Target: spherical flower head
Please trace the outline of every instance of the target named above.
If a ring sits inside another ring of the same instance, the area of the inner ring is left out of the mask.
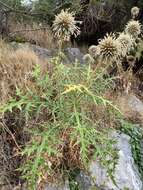
[[[89,54],[85,54],[83,57],[83,59],[84,63],[93,64],[94,62],[94,61],[93,57]]]
[[[136,39],[137,37],[138,39],[138,37],[141,33],[141,23],[140,25],[139,21],[132,20],[128,22],[125,29],[125,32],[132,36],[132,37]]]
[[[133,7],[131,10],[131,14],[133,19],[134,19],[139,15],[140,9],[137,7]]]
[[[76,26],[77,22],[76,20],[75,22],[75,13],[71,12],[70,12],[67,10],[62,10],[61,13],[55,16],[55,19],[53,23],[53,31],[55,35],[59,40],[68,41],[70,40],[71,35],[74,35],[75,37],[79,35],[80,34],[80,30],[79,27]]]
[[[132,35],[131,37],[128,33],[121,33],[117,39],[121,45],[121,56],[125,57],[129,51],[133,48],[134,42],[133,37],[132,39]]]
[[[118,40],[117,41],[114,34],[112,34],[108,35],[108,34],[103,38],[105,39],[103,39],[99,42],[100,52],[101,59],[104,61],[109,61],[114,62],[112,61],[117,61],[117,60],[119,57],[121,53],[121,45]]]
[[[89,47],[88,51],[90,55],[94,58],[97,58],[100,54],[100,47],[98,46],[93,45]]]

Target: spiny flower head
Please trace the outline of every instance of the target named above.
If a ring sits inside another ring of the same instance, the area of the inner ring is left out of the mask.
[[[133,40],[132,36],[131,36],[127,33],[121,33],[117,39],[121,45],[121,54],[124,58],[129,51],[130,51],[134,44],[134,40]]]
[[[102,59],[106,61],[112,61],[110,62],[117,60],[119,57],[121,53],[121,45],[118,40],[117,41],[114,34],[108,34],[103,38],[105,39],[100,40],[99,44],[100,50],[100,54]]]
[[[139,21],[132,20],[128,22],[125,29],[125,32],[132,36],[132,37],[137,38],[141,33],[141,23],[140,25]]]
[[[53,32],[55,33],[55,37],[56,37],[60,40],[68,41],[70,40],[70,36],[73,35],[76,37],[76,36],[80,34],[80,30],[79,27],[76,26],[77,22],[76,20],[75,22],[75,13],[71,12],[70,12],[67,10],[62,10],[61,13],[55,16],[55,19],[53,23]]]
[[[94,58],[97,58],[100,54],[100,47],[98,46],[93,45],[89,47],[88,51],[90,55]]]
[[[140,9],[139,8],[135,6],[135,7],[132,8],[131,11],[132,18],[134,19],[139,15]]]

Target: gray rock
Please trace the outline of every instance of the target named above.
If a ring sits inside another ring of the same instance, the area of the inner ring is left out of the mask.
[[[55,50],[50,49],[50,50],[45,48],[39,47],[41,46],[33,45],[29,45],[30,48],[37,54],[39,58],[44,59],[50,59],[56,55],[57,51]]]
[[[143,102],[140,100],[134,95],[130,95],[128,101],[128,103],[131,109],[135,110],[134,111],[139,113],[143,113]]]
[[[78,182],[80,190],[90,190],[91,187],[95,185],[92,183],[91,177],[87,174],[85,174],[82,170],[78,176],[77,175],[76,181]]]
[[[25,48],[29,48],[33,51],[34,51],[37,56],[42,59],[49,59],[47,60],[51,59],[54,55],[55,56],[57,51],[55,50],[50,50],[45,48],[39,47],[41,46],[34,45],[27,43],[22,43],[13,42],[12,41],[11,46],[13,49],[18,49],[22,48],[21,49]]]
[[[67,48],[64,50],[63,51],[65,55],[65,56],[62,61],[64,62],[62,63],[68,64],[75,63],[75,61],[77,61],[81,63],[83,63],[82,59],[83,55],[78,48]],[[30,45],[30,46],[37,55],[41,58],[47,59],[49,60],[55,56],[57,55],[58,51],[59,50],[52,50],[54,49],[48,50],[49,49],[42,48],[38,46]]]
[[[119,158],[118,163],[116,167],[114,175],[117,186],[112,182],[112,181],[107,175],[106,169],[102,168],[99,162],[97,162],[93,161],[90,166],[89,170],[90,174],[90,181],[87,177],[86,174],[81,173],[80,176],[80,182],[84,188],[82,189],[90,190],[94,187],[96,186],[103,189],[104,190],[122,190],[126,189],[133,190],[142,190],[143,186],[138,170],[135,164],[132,156],[131,147],[129,141],[130,141],[130,137],[124,134],[119,134],[115,131],[112,135],[114,139],[116,139],[117,142],[115,146],[119,151]]]
[[[74,63],[76,61],[80,62],[78,63],[83,63],[83,56],[84,56],[78,48],[66,48],[64,51],[65,55],[67,56],[68,60],[70,63]]]
[[[50,60],[52,58],[58,54],[58,50],[56,49],[49,49],[43,48],[39,46],[35,45],[32,45],[28,43],[18,43],[12,42],[11,45],[14,49],[22,48],[26,48],[27,47],[33,50],[39,58],[44,59]],[[75,63],[73,62],[77,61],[81,63],[83,63],[83,55],[79,49],[77,48],[67,48],[63,50],[63,51],[65,55],[65,57],[63,59],[63,63],[68,64]]]
[[[124,115],[126,117],[134,121],[138,121],[142,123],[143,121],[143,102],[133,94],[126,94],[128,95],[123,95],[118,97],[117,100],[117,104]]]

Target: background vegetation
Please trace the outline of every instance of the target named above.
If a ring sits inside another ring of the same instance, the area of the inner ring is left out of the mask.
[[[80,25],[81,29],[81,35],[77,38],[77,42],[85,43],[85,42],[91,45],[98,42],[96,41],[108,32],[118,31],[122,29],[124,25],[130,17],[130,11],[131,7],[135,6],[139,6],[141,9],[139,19],[142,20],[143,16],[142,10],[143,4],[141,0],[128,0],[124,1],[124,0],[119,1],[113,0],[104,1],[96,0],[87,1],[77,0],[72,1],[70,0],[59,1],[55,0],[51,1],[52,0],[44,0],[34,1],[27,5],[23,5],[22,0],[4,1],[0,1],[2,11],[3,10],[7,14],[6,18],[7,20],[5,24],[4,22],[2,26],[7,32],[7,36],[9,32],[12,33],[16,31],[10,30],[13,20],[17,20],[15,24],[20,23],[22,25],[28,24],[34,29],[41,28],[45,28],[49,25],[51,25],[54,19],[55,14],[57,14],[63,9],[69,8],[76,13],[77,20],[82,21],[82,25]],[[36,23],[37,27],[33,27],[33,22]],[[120,23],[118,22],[120,19]]]

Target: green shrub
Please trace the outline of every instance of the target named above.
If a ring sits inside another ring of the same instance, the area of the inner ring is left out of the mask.
[[[130,136],[131,139],[130,140],[133,156],[135,162],[138,167],[140,173],[142,178],[143,178],[143,161],[142,163],[143,157],[142,147],[141,145],[143,137],[143,130],[134,124],[131,123],[126,121],[122,121],[122,126],[121,131]]]
[[[70,171],[79,168],[86,169],[90,160],[92,159],[99,160],[103,166],[107,168],[108,174],[114,181],[113,174],[112,176],[117,160],[117,151],[113,149],[113,145],[115,142],[109,137],[111,119],[113,124],[114,122],[115,114],[120,111],[102,95],[109,89],[110,90],[113,81],[107,77],[105,78],[102,70],[95,71],[91,69],[90,65],[81,65],[77,63],[71,66],[62,65],[60,58],[56,57],[50,63],[49,69],[46,73],[41,75],[40,65],[37,65],[32,75],[33,85],[29,88],[26,89],[26,93],[19,89],[17,89],[17,98],[12,100],[1,108],[1,112],[6,114],[8,112],[19,108],[25,117],[27,126],[29,126],[29,132],[31,135],[30,141],[26,144],[22,153],[25,158],[24,166],[21,168],[24,177],[28,182],[30,189],[35,189],[40,185],[45,183],[49,177],[64,173],[61,171]]]

